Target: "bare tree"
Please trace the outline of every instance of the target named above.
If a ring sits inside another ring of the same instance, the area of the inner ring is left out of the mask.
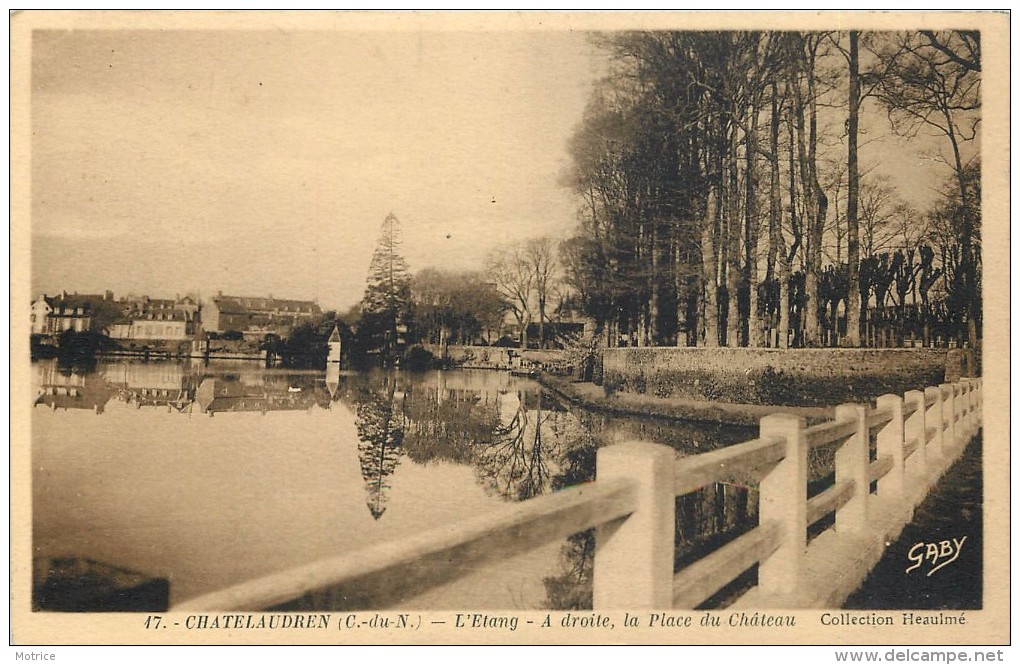
[[[540,348],[544,348],[546,343],[545,324],[549,319],[547,313],[548,302],[556,285],[557,266],[556,255],[552,240],[546,236],[526,241],[523,250],[523,254],[532,272],[532,280],[538,312],[538,331]]]
[[[866,259],[886,250],[892,246],[896,231],[894,224],[894,215],[899,201],[895,190],[884,182],[869,180],[861,183],[859,190],[859,219],[860,243],[862,258]]]
[[[959,192],[959,203],[954,212],[960,245],[959,287],[968,295],[962,301],[970,346],[977,345],[975,312],[978,288],[977,275],[978,258],[974,246],[975,225],[979,219],[980,202],[969,182],[966,171],[976,157],[964,158],[965,145],[976,140],[980,123],[980,39],[978,33],[963,31],[920,32],[903,33],[879,52],[883,73],[875,78],[878,98],[886,109],[894,130],[904,136],[914,136],[926,129],[945,138],[951,150],[949,157],[940,154],[936,156],[953,170]]]
[[[523,248],[519,245],[511,247],[503,247],[492,252],[486,259],[486,273],[506,302],[508,307],[514,316],[520,328],[520,341],[522,349],[527,349],[528,343],[527,331],[532,319],[531,301],[535,286],[535,279],[531,264]]]

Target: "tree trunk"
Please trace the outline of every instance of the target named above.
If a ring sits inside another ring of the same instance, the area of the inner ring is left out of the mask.
[[[745,287],[748,291],[748,347],[762,347],[762,325],[758,311],[758,265],[757,256],[758,234],[758,213],[756,193],[757,185],[756,163],[758,120],[757,109],[751,108],[751,128],[745,136],[745,157],[746,161],[745,174],[746,193],[745,214]]]
[[[807,92],[806,102],[798,96],[798,145],[801,158],[801,173],[805,203],[806,242],[804,324],[804,346],[813,347],[820,346],[818,276],[821,270],[822,252],[822,240],[829,201],[818,180],[817,159],[817,105],[814,69],[815,65],[815,45],[809,42],[806,64]],[[806,143],[804,115],[806,105],[809,113]]]
[[[739,197],[737,145],[737,130],[735,125],[732,125],[727,143],[727,179],[725,185],[727,189],[726,204],[726,223],[728,231],[727,272],[727,322],[726,343],[728,347],[740,347],[740,335],[741,327],[738,294],[741,282],[740,249],[741,224],[738,207]]]
[[[658,224],[654,218],[651,223],[650,246],[650,277],[648,307],[648,322],[647,331],[649,345],[655,346],[659,344],[659,328],[658,324],[659,314],[659,300],[660,296],[658,271],[659,267]]]
[[[545,330],[544,326],[545,316],[545,296],[540,294],[538,299],[539,309],[538,336],[539,334],[539,349],[545,349]]]
[[[858,46],[859,32],[850,30],[849,73],[848,157],[847,232],[848,286],[847,329],[843,345],[854,347],[861,347],[861,305],[859,285],[859,267],[860,260],[858,220],[859,178],[858,154],[859,110],[861,104],[858,55]]]
[[[718,219],[718,198],[715,185],[709,187],[701,236],[703,294],[704,346],[715,347],[719,344],[717,298],[718,284],[717,280],[718,272],[714,238]]]
[[[779,269],[776,278],[779,283],[780,302],[775,304],[780,313],[780,322],[776,346],[785,349],[786,339],[785,330],[788,329],[788,307],[787,296],[789,272],[781,225],[781,191],[779,161],[780,110],[778,100],[778,86],[773,82],[772,91],[771,125],[770,140],[770,203],[769,226],[770,232],[769,271],[773,273],[772,266],[778,263]],[[784,312],[786,318],[785,329],[782,324]],[[784,272],[783,265],[787,265]]]

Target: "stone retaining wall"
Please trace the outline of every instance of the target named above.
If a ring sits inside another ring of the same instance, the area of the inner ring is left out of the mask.
[[[619,391],[685,399],[714,400],[752,404],[815,406],[870,400],[887,393],[901,394],[909,390],[942,383],[946,379],[947,351],[934,349],[770,349],[646,347],[605,349],[603,357],[603,384],[608,393]]]

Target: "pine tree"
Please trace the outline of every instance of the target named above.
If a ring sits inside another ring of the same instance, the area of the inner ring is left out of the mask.
[[[399,221],[391,212],[383,222],[378,242],[371,261],[362,302],[362,317],[359,329],[359,336],[366,350],[379,352],[386,361],[392,359],[397,351],[400,332],[410,320],[410,291],[411,279],[407,263],[399,253],[401,240]]]

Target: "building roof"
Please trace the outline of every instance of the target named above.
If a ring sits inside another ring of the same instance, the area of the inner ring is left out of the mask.
[[[183,311],[177,310],[160,310],[156,311],[148,310],[134,312],[131,316],[131,319],[137,321],[187,321],[187,316]]]
[[[237,299],[226,297],[219,297],[211,299],[221,313],[230,314],[247,314],[248,310]]]
[[[85,294],[63,294],[52,296],[44,296],[46,303],[55,311],[61,308],[71,308],[76,309],[80,307],[87,313],[97,304],[106,300],[105,295]]]
[[[211,299],[222,312],[231,313],[266,312],[274,312],[304,314],[320,314],[321,310],[318,304],[313,301],[282,299],[267,297],[252,297],[219,295]]]

